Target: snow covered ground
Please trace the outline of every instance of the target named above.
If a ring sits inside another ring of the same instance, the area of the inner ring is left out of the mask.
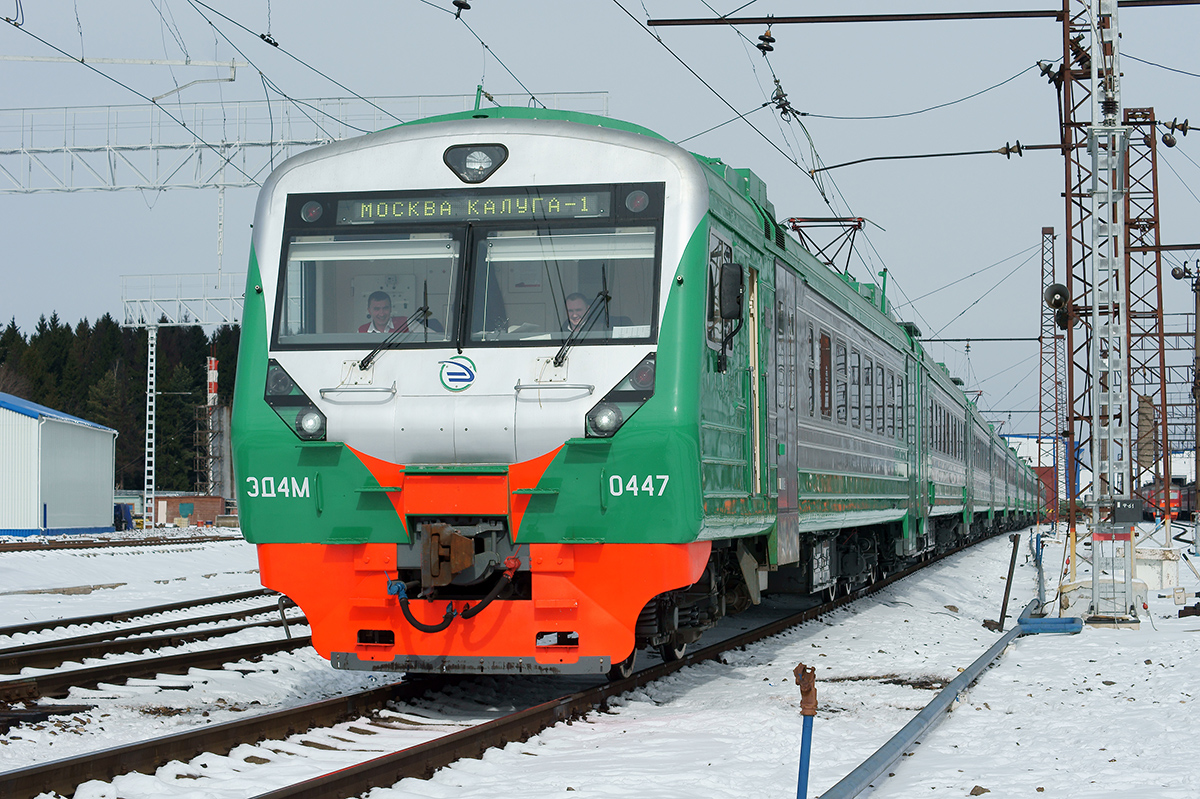
[[[817,667],[819,711],[815,720],[809,796],[819,796],[883,743],[999,637],[981,624],[998,616],[1012,546],[1000,536],[842,610],[712,663],[692,667],[614,702],[609,712],[552,728],[531,739],[443,769],[430,780],[405,780],[370,797],[493,797],[507,787],[525,797],[794,797],[802,719],[792,671],[799,661]],[[1100,796],[1191,797],[1200,796],[1200,762],[1179,755],[1189,743],[1191,705],[1200,691],[1200,617],[1179,619],[1169,592],[1151,591],[1141,630],[1084,630],[1081,634],[1020,637],[946,718],[866,794],[876,799],[925,796]],[[335,671],[312,653],[274,656],[247,673],[206,671],[183,678],[160,677],[159,684],[191,683],[165,689],[150,682],[77,694],[65,702],[99,702],[96,712],[0,735],[0,771],[114,743],[113,736],[150,737],[213,718],[356,689],[379,677]],[[257,578],[252,547],[234,541],[157,549],[0,553],[0,624],[141,606],[255,587]],[[225,758],[209,756],[81,789],[79,799],[173,797],[216,799],[252,796],[302,772],[344,765],[335,752],[300,744],[294,741],[241,748]],[[527,694],[518,678],[495,678],[479,685],[486,696],[450,698],[451,707],[401,706],[387,722],[414,729],[439,716],[453,726],[498,713]],[[413,741],[411,735],[354,733],[347,724],[337,735],[356,741],[357,760]],[[1036,572],[1022,545],[1010,606],[1013,616],[1036,595]],[[1047,560],[1050,596],[1062,550],[1050,548]],[[1199,581],[1182,565],[1179,580],[1193,592]],[[30,593],[48,588],[84,590],[91,593]],[[528,685],[532,693],[549,689],[541,679]],[[786,609],[787,597],[768,602]]]

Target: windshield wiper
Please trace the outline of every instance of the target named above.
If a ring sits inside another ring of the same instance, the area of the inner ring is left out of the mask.
[[[360,370],[366,370],[381,351],[398,342],[403,334],[415,332],[407,328],[409,323],[414,322],[422,326],[425,342],[428,343],[428,326],[426,322],[432,316],[428,303],[427,279],[424,283],[423,299],[424,305],[416,309],[414,315],[405,320],[404,327],[395,329],[368,354],[358,364]]]
[[[553,366],[561,367],[569,350],[584,333],[590,330],[600,316],[599,312],[602,308],[607,313],[607,304],[611,299],[611,295],[605,290],[601,290],[591,302],[585,312],[578,327],[572,329],[553,359]]]

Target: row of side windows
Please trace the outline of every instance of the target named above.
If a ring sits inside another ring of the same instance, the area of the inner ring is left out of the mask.
[[[814,417],[819,413],[822,419],[836,421],[837,424],[876,433],[887,438],[903,438],[905,432],[904,377],[881,363],[876,363],[870,353],[860,351],[824,329],[817,329],[812,322],[807,324],[805,354],[808,362],[808,416]]]
[[[926,440],[930,442],[930,449],[956,459],[962,459],[965,453],[965,423],[952,415],[946,407],[937,401],[931,401],[928,410]]]

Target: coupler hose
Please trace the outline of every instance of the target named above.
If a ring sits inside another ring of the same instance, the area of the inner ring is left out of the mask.
[[[397,596],[403,615],[413,628],[426,633],[436,633],[445,630],[450,624],[457,614],[454,610],[452,603],[448,603],[442,621],[436,625],[428,625],[419,621],[413,616],[409,607],[409,599],[407,595],[407,588],[404,582],[400,580],[388,580],[387,590],[389,594]]]
[[[480,602],[474,606],[467,605],[461,613],[462,619],[469,619],[481,612],[510,584],[520,564],[520,559],[516,557],[508,557],[505,562],[506,570],[498,582]]]
[[[389,594],[397,596],[403,615],[413,628],[426,633],[437,633],[447,629],[455,617],[459,615],[454,609],[452,603],[448,603],[442,621],[435,625],[424,624],[415,618],[410,611],[406,585],[400,580],[389,580],[387,588]],[[474,617],[495,600],[511,582],[520,566],[520,557],[513,556],[505,560],[506,571],[487,595],[475,606],[467,605],[461,613],[461,618],[468,619]]]
[[[440,632],[446,629],[457,615],[453,607],[452,603],[448,603],[446,609],[443,619],[439,624],[433,625],[427,625],[417,620],[412,614],[409,608],[409,600],[406,596],[399,599],[399,603],[406,620],[417,630],[427,633],[435,633]]]

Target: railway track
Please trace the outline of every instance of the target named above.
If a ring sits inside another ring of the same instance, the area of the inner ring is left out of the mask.
[[[11,542],[0,543],[0,552],[18,552],[69,549],[84,549],[175,545],[205,543],[219,541],[243,541],[242,537],[234,531],[227,535],[201,535],[185,537],[159,536],[149,536],[141,538],[63,540],[59,539],[51,540],[40,539],[31,541]]]
[[[966,547],[960,547],[838,598],[721,641],[675,661],[643,668],[626,679],[591,687],[528,706],[508,715],[262,794],[255,799],[343,799],[380,786],[389,786],[407,777],[427,778],[436,770],[462,758],[477,757],[490,748],[524,740],[557,723],[604,709],[611,698],[655,681],[688,666],[719,658],[725,653],[772,636],[873,593]],[[108,780],[132,770],[151,772],[170,760],[186,760],[206,752],[225,754],[238,745],[309,732],[378,712],[389,701],[410,699],[429,691],[439,691],[453,683],[473,679],[465,677],[418,676],[400,683],[310,705],[275,712],[225,724],[214,724],[197,731],[142,742],[0,774],[0,794],[19,799],[51,790],[69,796],[77,785],[90,780]],[[348,738],[331,735],[333,740],[344,741]],[[355,724],[377,724],[377,719]]]
[[[255,589],[246,591],[170,603],[122,611],[25,623],[0,627],[0,637],[13,636],[29,633],[44,632],[64,627],[83,626],[106,623],[121,623],[183,610],[188,610],[262,597],[279,597],[277,593],[268,589]],[[174,620],[175,625],[179,627],[179,620]]]
[[[279,601],[200,616],[173,616],[133,627],[122,627],[62,638],[44,639],[0,648],[0,674],[18,674],[23,669],[55,669],[63,664],[119,654],[171,647],[221,637],[243,630],[264,627],[284,627],[286,639],[165,656],[151,656],[10,679],[0,679],[0,702],[10,706],[0,708],[0,730],[27,720],[40,720],[55,712],[58,706],[12,708],[11,704],[67,695],[72,687],[89,688],[101,683],[184,672],[191,668],[204,668],[308,645],[308,637],[292,639],[287,625],[305,623],[304,617],[296,614],[285,621],[278,616],[231,625],[225,622],[276,613],[283,607]],[[65,627],[132,621],[268,596],[273,592],[254,590],[133,610],[20,625],[0,629],[0,634],[37,633]]]
[[[67,662],[157,648],[171,647],[221,636],[242,630],[263,627],[278,627],[284,624],[278,617],[229,626],[221,626],[198,630],[174,632],[157,635],[145,634],[168,628],[175,629],[273,613],[276,607],[267,606],[167,624],[148,625],[143,627],[79,636],[51,642],[41,642],[0,649],[0,674],[18,674],[22,668],[53,668]],[[305,624],[304,616],[288,617],[288,624]]]

